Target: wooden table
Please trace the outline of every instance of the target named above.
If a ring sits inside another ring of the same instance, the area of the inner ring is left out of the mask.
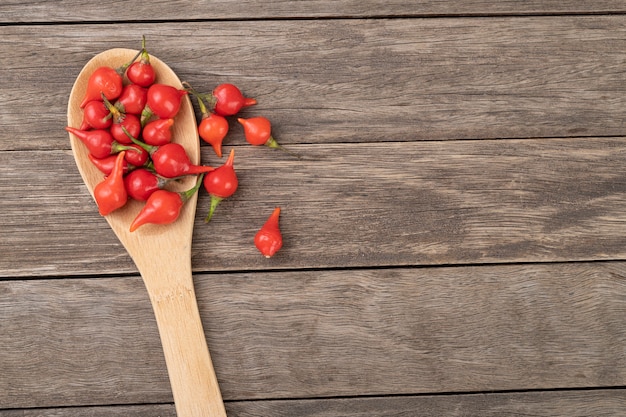
[[[92,56],[110,47],[138,48],[143,34],[149,50],[199,90],[209,91],[220,82],[232,82],[259,102],[242,115],[264,115],[273,121],[275,139],[304,158],[245,144],[240,126],[233,119],[224,149],[236,148],[240,188],[235,196],[223,201],[209,225],[202,221],[210,203],[207,194],[200,195],[192,251],[195,284],[206,336],[229,416],[622,416],[626,414],[626,9],[624,1],[437,2],[314,1],[25,2],[11,0],[0,3],[0,417],[175,416],[175,411],[152,309],[137,269],[95,208],[74,164],[65,127],[67,98],[77,73]],[[283,248],[272,260],[261,257],[252,243],[253,235],[276,204],[282,207]],[[202,145],[202,162],[220,164],[208,145]]]

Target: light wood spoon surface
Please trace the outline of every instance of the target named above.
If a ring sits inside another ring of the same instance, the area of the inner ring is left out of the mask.
[[[106,220],[135,263],[144,281],[156,317],[178,417],[225,417],[226,413],[208,349],[198,309],[192,277],[191,262],[191,246],[197,198],[197,194],[186,202],[178,219],[170,225],[145,225],[130,233],[129,226],[143,204],[134,201],[106,216]],[[80,104],[84,97],[89,76],[99,66],[119,67],[133,59],[139,51],[127,49],[109,49],[95,56],[86,64],[78,76],[72,89],[68,104],[68,126],[79,128],[84,118]],[[184,146],[194,164],[200,164],[200,148],[194,111],[189,97],[185,97],[172,129],[173,140]],[[103,180],[103,174],[89,161],[87,148],[79,139],[70,134],[71,147],[80,173],[91,195],[96,184]],[[151,62],[157,74],[156,82],[182,88],[181,82],[177,76],[166,64],[152,55]],[[190,176],[177,185],[176,192],[192,188],[196,181],[196,176]]]

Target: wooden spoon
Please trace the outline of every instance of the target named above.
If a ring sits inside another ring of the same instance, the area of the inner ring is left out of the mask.
[[[128,227],[141,208],[141,203],[134,201],[106,216],[107,221],[135,263],[143,279],[153,307],[162,343],[176,409],[178,417],[225,417],[226,413],[206,342],[194,291],[191,267],[191,246],[197,199],[197,194],[186,202],[177,221],[168,225],[145,225],[131,233]],[[79,127],[82,121],[83,113],[79,106],[84,96],[89,75],[99,66],[119,67],[133,59],[138,51],[127,49],[111,49],[94,56],[82,69],[71,91],[68,106],[68,126]],[[172,129],[173,139],[184,146],[194,164],[200,164],[200,148],[194,111],[190,99],[185,97]],[[88,160],[88,151],[79,139],[70,134],[71,147],[80,173],[91,195],[96,184],[103,180],[103,174]],[[151,56],[151,62],[157,74],[157,82],[182,88],[181,82],[173,71],[156,57]],[[195,184],[196,176],[191,176],[180,183],[178,192],[190,188]]]

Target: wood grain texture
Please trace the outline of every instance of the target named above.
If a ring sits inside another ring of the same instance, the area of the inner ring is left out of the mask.
[[[305,0],[292,1],[276,0],[261,2],[245,0],[202,0],[191,3],[183,1],[162,1],[134,2],[130,3],[117,0],[98,3],[81,0],[66,1],[54,4],[33,1],[25,3],[17,0],[4,0],[0,5],[0,22],[9,23],[49,22],[124,21],[130,19],[134,21],[197,19],[219,20],[226,19],[306,18],[337,17],[357,17],[366,18],[374,16],[452,16],[465,15],[532,14],[625,12],[626,8],[622,1],[614,0],[590,1],[517,1],[507,0],[498,2],[479,0],[448,2],[435,0],[412,2],[397,0],[384,1],[380,0],[355,1]]]
[[[620,262],[435,268],[216,274],[195,276],[199,307],[225,401],[239,400],[377,395],[626,386],[626,332],[622,324],[626,308],[626,264]],[[15,408],[171,402],[171,397],[155,323],[140,278],[121,277],[104,279],[67,279],[0,282],[0,334],[13,336],[0,338],[0,408]]]
[[[332,399],[291,401],[237,402],[230,403],[228,408],[230,417],[262,417],[266,416],[281,417],[297,416],[302,417],[417,417],[421,416],[428,417],[440,416],[455,417],[518,417],[522,416],[545,417],[613,417],[621,415],[626,405],[626,395],[623,390],[603,391],[594,392],[583,391],[577,392],[547,392],[524,394],[510,394],[448,395],[436,396]]]
[[[260,101],[243,115],[262,114],[274,122],[276,138],[284,144],[408,141],[429,140],[623,135],[626,103],[626,75],[622,69],[626,57],[626,16],[575,16],[436,19],[377,19],[195,22],[166,24],[49,26],[0,26],[1,111],[4,130],[1,134],[0,150],[68,149],[63,119],[69,91],[81,67],[96,54],[111,47],[138,48],[142,34],[146,34],[150,50],[173,68],[181,78],[203,91],[209,91],[219,82],[233,82]],[[234,131],[231,140],[241,137]]]
[[[226,404],[228,417],[338,417],[414,417],[418,416],[479,417],[518,417],[522,415],[530,415],[538,417],[612,417],[621,415],[626,405],[626,392],[622,389],[611,390],[542,392],[536,393],[515,393],[463,395],[415,396],[301,400],[274,400],[231,402]],[[176,417],[173,405],[163,404],[149,405],[80,407],[30,410],[0,410],[0,417],[155,417]]]
[[[235,122],[225,148],[236,147],[240,188],[235,196],[222,202],[209,226],[202,222],[210,203],[205,193],[200,197],[192,252],[199,309],[229,417],[434,416],[621,416],[626,405],[626,229],[625,201],[626,11],[624,1],[466,1],[251,1],[55,2],[4,0],[0,5],[0,310],[0,417],[139,416],[175,417],[161,344],[149,298],[132,262],[98,213],[78,174],[64,129],[68,94],[81,67],[98,52],[115,47],[137,49],[144,33],[150,50],[198,89],[208,91],[220,82],[233,82],[260,102],[242,114],[269,116],[278,141],[304,156],[301,162],[279,152],[246,146]],[[265,260],[252,245],[253,236],[275,205],[280,205],[285,246],[274,259]],[[218,164],[209,146],[202,147],[202,161]]]
[[[203,189],[199,197],[192,247],[192,265],[195,272],[254,269],[385,266],[625,259],[626,255],[625,164],[626,142],[621,138],[577,138],[540,140],[414,142],[377,144],[291,145],[292,149],[308,158],[300,160],[267,148],[236,146],[235,166],[241,186],[234,196],[222,202],[210,224],[203,223],[211,200]],[[77,172],[69,152],[0,152],[0,174],[9,181],[1,182],[0,253],[0,271],[7,277],[56,275],[113,274],[137,271],[127,254],[98,213]],[[278,255],[267,261],[253,246],[253,236],[276,204],[283,207],[281,222],[285,244]],[[218,164],[209,147],[203,147],[203,162]]]

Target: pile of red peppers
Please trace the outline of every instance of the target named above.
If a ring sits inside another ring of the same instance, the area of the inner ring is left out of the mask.
[[[103,173],[104,178],[93,190],[100,215],[105,216],[122,207],[131,199],[146,202],[129,227],[131,232],[146,224],[169,224],[176,221],[185,202],[203,186],[210,196],[211,200],[209,212],[205,220],[209,222],[221,200],[232,196],[238,188],[238,180],[234,167],[234,148],[230,153],[225,163],[218,167],[193,165],[183,146],[173,141],[171,128],[180,109],[183,97],[190,94],[196,99],[202,116],[198,126],[199,137],[211,146],[218,157],[222,158],[222,143],[229,130],[228,117],[237,115],[242,108],[257,104],[256,100],[244,96],[237,86],[226,83],[220,84],[209,94],[200,93],[187,83],[183,83],[183,89],[155,82],[157,73],[151,64],[144,37],[141,50],[131,61],[119,68],[104,66],[98,68],[89,76],[86,94],[80,106],[83,111],[83,120],[80,127],[67,126],[66,130],[79,139],[87,148],[91,162]],[[282,236],[279,226],[280,207],[276,208],[255,235],[254,243],[263,256],[270,258],[282,247]],[[271,135],[271,123],[266,117],[258,116],[245,119],[240,117],[236,120],[242,124],[246,141],[255,146],[263,145],[276,149],[283,149]],[[168,190],[168,183],[187,175],[197,175],[196,184],[189,190],[178,192]]]

